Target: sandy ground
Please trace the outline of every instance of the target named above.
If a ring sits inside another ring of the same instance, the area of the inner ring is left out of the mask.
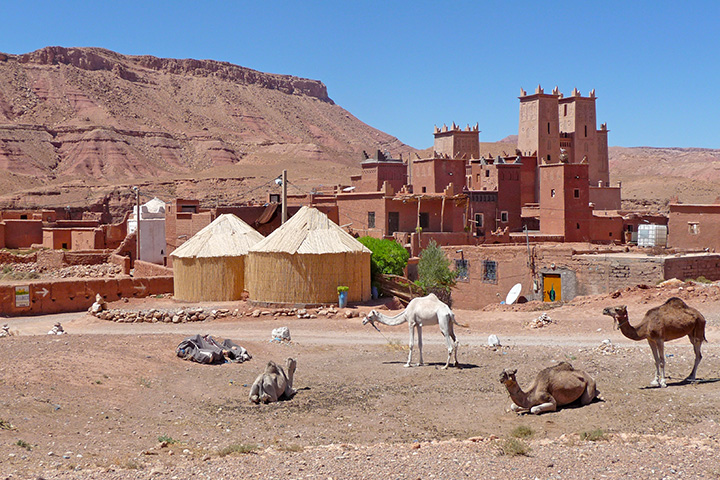
[[[424,328],[425,367],[405,368],[407,327],[381,327],[381,333],[362,325],[361,318],[299,319],[292,317],[229,318],[193,324],[116,324],[79,313],[6,319],[17,335],[0,339],[0,478],[372,478],[717,478],[720,471],[713,456],[720,440],[720,285],[622,291],[618,297],[583,297],[556,309],[540,304],[489,307],[482,311],[456,311],[457,320],[470,328],[458,327],[460,369],[441,370],[446,357],[443,340],[436,326]],[[695,358],[687,338],[666,344],[668,389],[647,388],[655,370],[647,343],[625,339],[600,312],[607,305],[627,304],[632,324],[639,322],[646,310],[677,294],[706,315],[706,339],[697,384],[682,384]],[[526,388],[539,370],[563,359],[595,377],[602,398],[592,404],[537,416],[508,413],[510,399],[498,376],[504,368],[517,368],[519,385]],[[247,348],[254,358],[245,364],[201,365],[179,359],[174,348],[187,336],[197,333],[229,338]],[[298,360],[295,399],[259,407],[248,401],[249,388],[269,359],[281,362],[290,355]],[[117,305],[127,309],[177,305],[171,299],[150,299]],[[271,329],[288,325],[293,339],[289,345],[269,342]],[[545,312],[554,322],[538,330],[523,326]],[[62,336],[45,335],[55,321],[61,321],[69,334]],[[497,334],[503,347],[493,349],[486,346],[489,334]],[[599,345],[609,338],[613,347],[604,352]],[[242,302],[216,306],[244,309]],[[532,433],[518,441],[519,427]],[[525,455],[512,455],[520,442]],[[360,306],[360,314],[372,307]]]

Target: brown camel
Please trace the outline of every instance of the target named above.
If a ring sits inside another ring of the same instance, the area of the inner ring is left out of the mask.
[[[650,346],[655,361],[656,371],[654,379],[650,385],[655,386],[666,387],[665,368],[664,342],[677,339],[687,335],[693,345],[695,354],[695,361],[691,374],[683,381],[690,382],[696,380],[696,371],[702,358],[701,346],[705,339],[705,317],[697,310],[689,306],[680,298],[672,297],[662,305],[648,310],[641,322],[635,326],[630,325],[626,306],[608,307],[603,310],[603,314],[613,317],[616,326],[626,338],[637,341],[646,339]]]
[[[567,362],[561,362],[556,365],[541,370],[527,392],[523,392],[515,378],[516,369],[506,369],[501,373],[500,380],[506,387],[513,402],[510,407],[514,412],[521,413],[529,412],[535,414],[557,410],[558,406],[567,405],[579,400],[581,405],[586,405],[592,402],[599,394],[594,379],[584,371],[574,369],[572,365]]]

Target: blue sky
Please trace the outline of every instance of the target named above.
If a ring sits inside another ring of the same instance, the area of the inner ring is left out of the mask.
[[[281,2],[159,1],[88,2],[56,1],[7,2],[3,7],[0,52],[20,54],[50,45],[103,47],[123,54],[220,60],[271,73],[289,74],[324,81],[333,100],[363,121],[419,149],[432,145],[432,126],[455,122],[462,125],[479,123],[481,141],[496,141],[517,132],[520,87],[532,93],[539,83],[548,93],[556,84],[566,96],[576,87],[585,95],[596,89],[598,123],[608,122],[610,145],[720,148],[720,28],[720,1],[663,2],[619,1],[592,2],[480,1],[324,1]]]

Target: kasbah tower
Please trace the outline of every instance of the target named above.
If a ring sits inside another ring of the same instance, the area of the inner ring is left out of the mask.
[[[528,95],[521,89],[518,146],[524,156],[537,156],[539,165],[559,163],[588,164],[588,182],[594,186],[609,186],[608,132],[606,124],[602,124],[599,130],[596,129],[596,99],[594,89],[590,92],[588,97],[582,97],[576,88],[566,99],[556,86],[550,94],[545,94],[539,85],[534,94]]]

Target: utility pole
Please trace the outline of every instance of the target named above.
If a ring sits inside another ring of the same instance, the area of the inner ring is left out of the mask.
[[[282,206],[281,210],[282,214],[281,216],[282,222],[283,225],[287,220],[287,170],[282,170]]]
[[[140,254],[141,250],[140,245],[140,194],[139,187],[135,186],[131,188],[135,192],[136,200],[136,256],[136,260],[140,260]]]

